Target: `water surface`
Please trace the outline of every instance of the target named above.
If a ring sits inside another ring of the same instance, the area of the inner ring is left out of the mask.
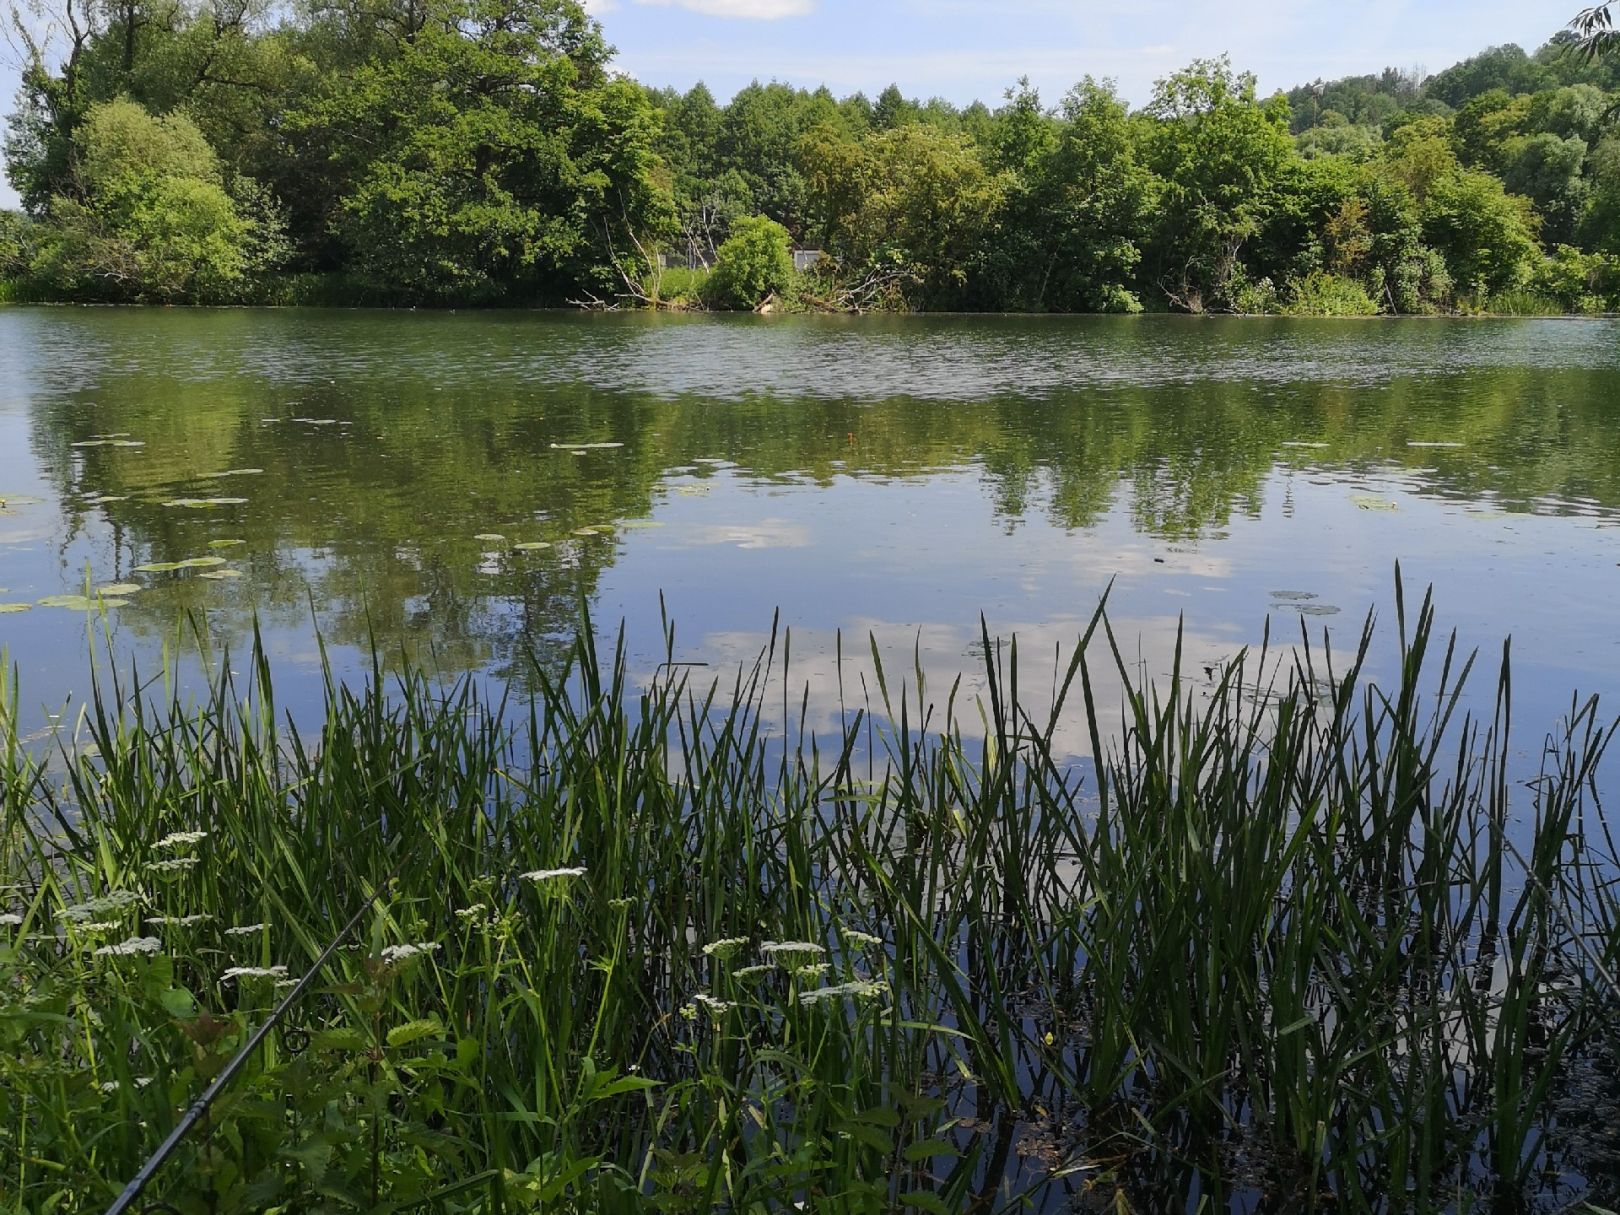
[[[1215,664],[1273,631],[1352,640],[1369,609],[1390,617],[1395,562],[1413,586],[1435,585],[1443,622],[1492,654],[1513,635],[1516,698],[1529,755],[1575,691],[1620,694],[1620,323],[1609,321],[1318,322],[1267,320],[984,318],[823,319],[259,311],[0,309],[0,602],[34,607],[0,615],[0,637],[39,716],[85,694],[97,616],[38,601],[111,583],[141,586],[107,616],[116,653],[155,671],[165,650],[195,651],[185,619],[217,647],[243,645],[258,618],[289,707],[309,702],[319,681],[318,626],[340,671],[358,671],[371,638],[412,649],[447,672],[521,673],[525,649],[552,650],[588,601],[600,622],[627,620],[632,656],[649,671],[661,657],[660,594],[677,628],[678,657],[722,670],[759,650],[776,610],[793,630],[795,681],[810,683],[815,720],[837,717],[836,636],[866,640],[939,682],[978,661],[979,617],[1041,656],[1071,644],[1106,588],[1118,633],[1146,673],[1164,674],[1181,620],[1192,665]],[[138,567],[200,558],[224,564],[143,573]]]

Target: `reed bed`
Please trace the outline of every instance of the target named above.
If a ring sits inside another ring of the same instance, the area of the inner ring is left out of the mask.
[[[773,688],[792,681],[785,636],[731,683],[701,686],[673,665],[638,683],[622,648],[601,653],[584,626],[564,668],[537,662],[523,697],[382,666],[359,688],[328,678],[324,724],[302,733],[280,715],[264,654],[189,704],[163,682],[115,672],[95,690],[74,743],[45,754],[20,742],[14,685],[1,700],[0,1209],[31,1214],[104,1210],[200,1090],[369,898],[362,923],[145,1195],[177,1212],[1370,1211],[1596,1210],[1616,1197],[1617,871],[1596,781],[1612,728],[1584,701],[1547,738],[1539,780],[1510,781],[1511,680],[1505,650],[1491,718],[1461,712],[1470,664],[1442,639],[1428,600],[1398,618],[1400,673],[1383,688],[1366,676],[1373,624],[1343,665],[1310,641],[1241,657],[1208,678],[1135,679],[1100,608],[1057,685],[1032,698],[1020,684],[1018,648],[984,639],[986,694],[935,699],[917,673],[885,671],[875,649],[837,737],[784,727]],[[1057,724],[1086,714],[1094,759],[1056,754]],[[1097,705],[1103,675],[1127,683],[1122,721]]]

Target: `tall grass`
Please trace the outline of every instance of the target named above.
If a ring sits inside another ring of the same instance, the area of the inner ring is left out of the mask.
[[[1365,677],[1372,628],[1343,663],[1309,644],[1239,659],[1212,677],[1136,682],[1101,609],[1054,691],[1033,698],[1020,683],[1018,647],[984,639],[987,694],[934,700],[921,675],[873,665],[836,738],[808,734],[806,699],[779,705],[770,689],[793,675],[785,636],[731,683],[698,687],[671,665],[638,683],[622,647],[603,654],[584,628],[565,672],[535,666],[533,696],[517,704],[468,680],[444,688],[413,669],[351,689],[328,679],[325,724],[306,735],[280,717],[263,652],[197,705],[129,674],[98,686],[73,747],[39,756],[19,741],[14,686],[0,702],[5,909],[20,920],[0,934],[0,1208],[29,1213],[102,1209],[277,998],[370,895],[381,893],[363,931],[170,1164],[150,1195],[180,1211],[818,1211],[1187,1210],[1462,1211],[1613,1200],[1615,1181],[1561,1093],[1612,1068],[1620,1008],[1609,980],[1620,952],[1612,848],[1596,797],[1596,768],[1611,735],[1592,703],[1573,703],[1529,789],[1509,785],[1511,682],[1504,652],[1493,718],[1467,719],[1458,699],[1471,664],[1440,639],[1428,601],[1399,620],[1401,668],[1391,687]],[[1094,758],[1058,754],[1057,725],[1083,712]],[[1103,674],[1127,681],[1123,721],[1096,704]]]

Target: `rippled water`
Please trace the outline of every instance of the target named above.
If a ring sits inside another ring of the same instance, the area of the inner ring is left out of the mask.
[[[568,632],[583,596],[604,623],[627,617],[631,654],[648,670],[661,658],[660,592],[677,627],[677,656],[721,670],[756,653],[778,608],[794,632],[795,681],[810,683],[812,715],[836,716],[838,630],[941,682],[977,661],[978,616],[1037,656],[1070,644],[1109,585],[1116,628],[1150,674],[1164,673],[1180,617],[1194,663],[1216,663],[1273,629],[1353,638],[1370,608],[1389,616],[1396,560],[1412,585],[1435,584],[1443,621],[1492,653],[1512,633],[1520,720],[1547,727],[1576,690],[1620,694],[1620,324],[1604,321],[1307,321],[1003,318],[829,319],[307,312],[3,309],[0,332],[0,603],[26,604],[112,582],[143,586],[109,616],[115,651],[153,669],[185,617],[215,644],[242,645],[259,616],[292,708],[317,685],[316,621],[340,669],[355,670],[371,636],[427,654],[445,670],[513,671],[522,652]],[[40,714],[87,690],[92,619],[69,606],[0,613],[0,638]],[[137,567],[202,557],[226,564],[149,573]]]

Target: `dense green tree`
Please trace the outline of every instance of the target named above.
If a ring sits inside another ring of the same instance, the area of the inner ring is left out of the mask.
[[[32,278],[82,297],[116,300],[204,301],[228,298],[254,275],[271,267],[283,252],[274,214],[253,214],[226,191],[217,156],[195,124],[181,114],[157,118],[132,100],[103,103],[89,109],[78,132],[75,193],[54,198],[48,211],[51,222],[32,262]]]
[[[1485,173],[1457,170],[1437,180],[1421,208],[1425,241],[1444,256],[1461,290],[1469,292],[1480,306],[1496,293],[1513,290],[1528,283],[1541,255],[1535,234],[1535,218],[1526,200],[1508,194],[1499,179]]]
[[[794,280],[794,267],[787,229],[765,216],[743,218],[734,224],[732,234],[719,248],[713,273],[705,286],[711,302],[722,308],[753,309],[772,296],[787,290]]]
[[[1153,268],[1160,288],[1174,305],[1192,311],[1238,305],[1234,293],[1245,277],[1242,252],[1259,234],[1276,204],[1278,184],[1298,156],[1289,133],[1288,105],[1280,96],[1264,103],[1257,98],[1254,76],[1234,72],[1227,59],[1200,61],[1158,83],[1149,112],[1156,120],[1148,141],[1149,164],[1164,182]]]
[[[645,250],[674,226],[669,200],[654,179],[657,114],[640,88],[605,71],[609,53],[596,26],[572,0],[434,0],[430,18],[394,56],[332,80],[324,95],[311,99],[288,119],[294,140],[322,147],[350,184],[330,222],[343,239],[351,263],[408,298],[427,300],[557,300],[574,290],[604,292],[647,270]]]

